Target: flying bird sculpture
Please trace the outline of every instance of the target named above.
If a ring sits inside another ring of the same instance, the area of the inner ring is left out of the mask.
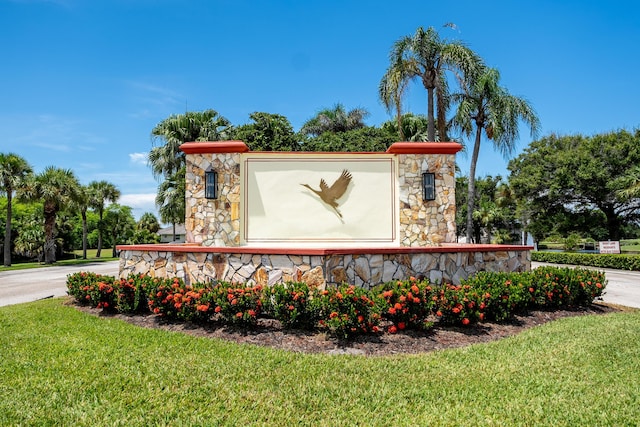
[[[312,188],[307,184],[300,184],[307,188],[319,196],[322,201],[332,207],[340,218],[342,218],[342,214],[338,209],[338,204],[337,200],[341,198],[345,193],[352,178],[351,173],[345,169],[342,172],[341,176],[329,187],[324,179],[320,179],[320,189],[319,191]]]

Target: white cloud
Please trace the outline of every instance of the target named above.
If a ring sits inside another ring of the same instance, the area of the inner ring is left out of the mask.
[[[129,157],[131,162],[133,163],[140,164],[146,166],[148,165],[147,154],[148,153],[133,152],[135,153],[129,153]]]
[[[122,194],[118,201],[120,205],[128,206],[132,208],[132,212],[137,222],[143,213],[149,212],[153,213],[159,220],[159,214],[156,207],[155,202],[156,193],[131,193],[129,194]]]

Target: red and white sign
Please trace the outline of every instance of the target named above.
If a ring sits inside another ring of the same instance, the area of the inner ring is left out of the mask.
[[[599,244],[599,252],[605,254],[620,254],[620,242],[618,241],[600,241]]]

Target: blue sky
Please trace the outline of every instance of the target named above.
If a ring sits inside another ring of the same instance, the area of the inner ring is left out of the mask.
[[[15,152],[26,158],[38,173],[50,165],[72,169],[83,184],[104,179],[116,184],[124,195],[119,202],[133,207],[135,216],[154,210],[153,199],[158,184],[143,161],[152,144],[149,131],[160,121],[172,114],[213,108],[236,125],[248,122],[250,112],[261,111],[286,115],[296,130],[319,110],[341,102],[347,108],[365,107],[371,114],[366,123],[376,126],[391,118],[377,98],[377,86],[388,64],[388,53],[394,41],[415,31],[418,26],[438,28],[442,38],[462,40],[502,73],[501,83],[513,94],[529,99],[540,117],[543,136],[551,133],[584,135],[639,127],[640,9],[636,1],[466,1],[369,1],[115,0],[0,0],[0,152]],[[492,149],[490,141],[483,141],[477,175],[507,175],[506,161]],[[426,92],[418,82],[410,90],[405,109],[415,113],[426,113]],[[522,127],[516,155],[532,141],[526,128]],[[469,157],[462,153],[457,160],[463,174],[469,173]],[[458,29],[442,27],[451,21]]]

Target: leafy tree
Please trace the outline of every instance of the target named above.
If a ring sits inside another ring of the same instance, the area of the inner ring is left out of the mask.
[[[300,148],[298,137],[294,131],[292,126],[286,117],[278,114],[273,114],[262,112],[254,112],[249,116],[253,123],[242,125],[235,128],[232,133],[234,139],[243,140],[252,151],[298,151]]]
[[[14,191],[24,185],[27,176],[32,173],[32,168],[25,159],[18,155],[13,153],[0,153],[0,192],[5,194],[7,198],[6,216],[4,240],[4,267],[11,266],[11,246],[12,224],[12,200]]]
[[[316,137],[307,139],[302,146],[304,151],[345,152],[384,152],[396,140],[395,134],[376,127],[366,127],[339,133],[326,132]]]
[[[395,42],[390,53],[390,65],[382,78],[379,88],[379,96],[387,108],[394,106],[399,117],[401,113],[401,100],[406,90],[408,81],[419,79],[427,91],[427,112],[428,124],[427,137],[429,141],[436,141],[436,108],[437,110],[437,128],[440,141],[448,140],[446,129],[446,113],[449,106],[448,87],[445,74],[446,69],[458,74],[458,78],[475,72],[482,62],[474,52],[460,42],[442,40],[436,30],[432,26],[425,30],[420,26],[413,35],[403,37]]]
[[[79,183],[73,172],[68,169],[64,169],[48,166],[44,171],[28,181],[20,192],[26,198],[30,200],[40,200],[43,202],[44,232],[45,237],[44,258],[45,263],[49,264],[55,262],[55,239],[56,231],[55,227],[57,213],[66,206],[77,200],[79,191]]]
[[[486,137],[492,141],[495,148],[506,157],[512,154],[519,135],[519,122],[523,121],[530,126],[532,137],[536,135],[540,126],[538,117],[530,104],[524,99],[512,95],[504,88],[499,85],[500,74],[496,69],[488,68],[484,68],[477,74],[469,74],[469,79],[462,82],[463,93],[454,95],[454,99],[459,103],[454,121],[455,125],[461,129],[465,135],[470,136],[475,131],[475,138],[470,165],[468,193],[467,226],[467,241],[471,241],[472,237],[473,221],[475,182],[475,175],[483,130]]]
[[[125,243],[130,240],[133,235],[136,225],[135,220],[132,214],[130,207],[120,205],[113,203],[106,208],[104,219],[105,221],[106,228],[109,232],[112,243],[112,257],[117,257],[118,255],[116,245]]]
[[[609,239],[619,240],[624,225],[637,222],[640,218],[640,198],[620,195],[627,186],[628,170],[640,162],[640,130],[632,132],[620,131],[586,137],[581,135],[565,136],[551,135],[533,142],[516,158],[510,161],[508,167],[511,173],[509,181],[519,199],[525,200],[531,212],[530,231],[539,239],[542,233],[561,225],[560,216],[568,217],[567,231],[571,231],[572,223],[585,227],[593,227],[596,222],[594,211],[599,211],[601,222],[605,225]],[[554,218],[555,224],[549,224],[549,217]]]
[[[338,103],[332,109],[324,109],[317,113],[317,115],[305,123],[299,133],[310,136],[319,136],[326,132],[339,133],[366,127],[364,120],[370,113],[364,109],[359,108],[353,109],[347,112],[342,104]]]
[[[88,186],[88,201],[90,206],[95,209],[99,216],[98,231],[98,243],[96,257],[100,259],[103,242],[103,234],[105,227],[103,223],[103,216],[106,202],[114,203],[119,199],[121,194],[118,188],[113,184],[106,181],[91,181]]]

